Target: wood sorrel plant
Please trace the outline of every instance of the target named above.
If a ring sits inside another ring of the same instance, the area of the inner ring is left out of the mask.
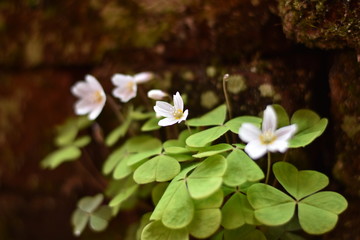
[[[108,182],[103,192],[96,195],[82,198],[73,214],[72,221],[75,235],[80,235],[87,226],[96,231],[105,230],[111,218],[121,213],[121,209],[131,206],[135,207],[140,195],[146,195],[153,202],[153,211],[146,213],[138,224],[138,230],[134,239],[151,240],[185,240],[193,237],[203,239],[249,240],[304,239],[292,232],[301,229],[309,234],[323,234],[333,229],[337,222],[339,214],[347,208],[347,202],[344,197],[337,193],[329,191],[322,191],[329,183],[328,177],[320,172],[309,170],[299,170],[290,163],[283,161],[272,162],[271,157],[272,152],[284,153],[291,148],[305,147],[322,134],[327,125],[327,119],[321,118],[312,111],[304,109],[298,110],[289,118],[285,110],[279,105],[267,106],[263,118],[252,116],[240,116],[232,118],[229,99],[226,95],[227,104],[221,105],[200,117],[188,120],[191,110],[184,110],[184,102],[178,91],[173,97],[173,104],[161,101],[155,102],[154,111],[143,112],[128,106],[126,112],[116,113],[122,123],[106,136],[105,143],[112,150],[103,165],[102,174],[107,176]],[[56,168],[59,164],[77,159],[81,156],[80,148],[85,147],[92,139],[88,136],[78,136],[79,130],[88,127],[101,112],[107,99],[114,106],[114,101],[109,95],[107,98],[99,82],[93,77],[88,75],[85,82],[77,82],[71,91],[80,99],[75,106],[75,113],[89,116],[70,120],[60,127],[55,142],[59,149],[47,156],[42,162],[43,168]],[[111,80],[116,86],[112,94],[125,103],[137,95],[137,84],[147,82],[153,75],[149,73],[141,73],[133,77],[116,73]],[[176,139],[169,139],[158,132],[160,128],[171,125],[180,129]],[[160,90],[149,92],[148,96],[157,100],[170,96]],[[267,156],[266,172],[258,166],[256,159]],[[141,128],[128,132],[134,122],[142,123]],[[272,173],[278,183],[276,188],[268,182]],[[224,77],[224,94],[226,83]]]

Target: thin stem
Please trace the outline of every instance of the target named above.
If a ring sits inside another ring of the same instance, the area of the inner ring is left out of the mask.
[[[270,173],[271,163],[271,155],[269,151],[267,154],[267,171],[266,175],[265,184],[268,184],[269,177]]]
[[[190,127],[187,123],[187,121],[185,121],[185,124],[190,134],[192,134]]]
[[[111,95],[107,95],[107,101],[109,104],[109,105],[113,111],[120,123],[124,122],[125,120],[125,118],[120,111],[121,107],[116,103],[114,99]]]
[[[226,103],[228,110],[228,115],[229,119],[232,119],[232,112],[230,103],[228,94],[226,86],[227,79],[229,78],[229,74],[225,74],[223,78],[223,90],[226,102]]]

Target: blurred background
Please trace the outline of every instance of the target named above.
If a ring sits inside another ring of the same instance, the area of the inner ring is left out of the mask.
[[[199,114],[223,102],[221,80],[224,72],[234,76],[229,88],[235,116],[242,114],[258,114],[267,104],[279,103],[290,113],[301,108],[309,108],[329,119],[330,123],[324,135],[308,148],[298,150],[300,168],[312,168],[327,174],[332,182],[327,189],[343,193],[349,202],[349,208],[340,216],[340,220],[334,231],[319,238],[329,240],[360,240],[360,138],[360,4],[359,0],[229,0],[225,1],[207,0],[85,0],[81,1],[63,0],[0,0],[0,239],[76,239],[72,234],[70,218],[78,200],[83,196],[97,193],[99,189],[97,177],[85,170],[83,160],[64,164],[54,170],[41,170],[39,163],[48,153],[54,150],[53,138],[55,133],[54,128],[72,115],[75,99],[70,92],[70,87],[77,81],[84,79],[85,74],[92,74],[101,82],[107,92],[111,91],[110,77],[115,73],[135,73],[143,71],[151,71],[157,74],[156,85],[172,93],[179,89],[188,95],[188,105]],[[113,221],[105,233],[94,233],[87,229],[79,239],[126,239],[124,231],[137,216],[136,212],[125,212]],[[93,168],[100,169],[107,153],[95,140],[89,147],[95,157]],[[97,122],[111,121],[107,109]]]

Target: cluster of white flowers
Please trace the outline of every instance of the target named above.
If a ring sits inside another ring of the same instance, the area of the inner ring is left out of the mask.
[[[75,113],[79,115],[88,115],[89,119],[93,120],[97,118],[101,112],[106,102],[106,95],[103,88],[96,78],[90,75],[85,75],[85,81],[79,81],[71,88],[71,92],[80,99],[75,104]],[[116,86],[112,92],[113,96],[120,99],[121,102],[126,102],[137,96],[137,85],[148,81],[153,78],[153,74],[149,72],[143,72],[133,76],[120,74],[114,74],[111,79],[112,83]],[[181,95],[177,92],[173,97],[174,106],[173,106],[166,102],[161,101],[157,101],[154,109],[158,117],[166,117],[158,122],[160,126],[168,126],[186,120],[188,114],[188,110],[183,111],[184,105]],[[170,95],[158,89],[153,89],[148,92],[148,97],[155,100],[160,100]]]
[[[245,151],[252,159],[256,160],[263,156],[268,152],[284,152],[288,149],[289,141],[297,130],[297,126],[294,124],[277,129],[277,116],[272,106],[267,106],[264,112],[261,130],[251,123],[246,123],[242,124],[239,130],[239,136],[241,140],[247,143]],[[79,98],[75,105],[75,113],[79,115],[84,115],[88,114],[89,119],[95,120],[101,112],[106,102],[106,95],[101,85],[96,78],[90,75],[85,75],[85,81],[77,82],[71,89],[72,93]],[[113,96],[120,99],[121,102],[126,102],[137,96],[137,84],[146,82],[153,78],[153,74],[149,72],[143,72],[133,76],[120,74],[114,74],[111,79],[112,83],[116,86],[112,92]],[[186,120],[188,115],[188,110],[184,110],[184,103],[179,91],[173,97],[173,105],[163,101],[156,101],[154,108],[157,117],[165,117],[157,122],[161,126],[169,126]],[[158,89],[153,89],[148,92],[148,97],[155,100],[160,100],[170,95]]]
[[[97,118],[101,112],[105,104],[106,100],[106,95],[101,85],[96,78],[91,75],[85,75],[85,81],[80,81],[74,84],[75,85],[71,88],[71,92],[80,99],[75,103],[75,113],[78,115],[88,115],[89,119],[93,120]],[[133,76],[120,74],[114,74],[111,79],[112,83],[116,86],[113,92],[113,96],[119,98],[123,102],[127,102],[131,99],[135,97],[137,93],[137,84],[147,82],[153,78],[153,74],[149,72],[143,72]]]

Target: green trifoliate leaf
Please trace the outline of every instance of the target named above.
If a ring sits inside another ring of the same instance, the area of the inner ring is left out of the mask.
[[[159,182],[163,182],[168,181],[175,177],[180,171],[180,165],[177,160],[169,156],[163,155],[159,155],[151,159],[144,163],[136,169],[133,176],[136,183],[140,184],[144,184],[156,181]]]
[[[187,121],[187,124],[190,126],[210,126],[221,125],[224,123],[226,116],[226,105],[224,104],[209,112],[199,118],[195,118]]]
[[[189,195],[185,185],[184,178],[188,172],[198,165],[194,164],[186,167],[173,179],[162,196],[150,218],[152,220],[161,220],[166,226],[174,228],[179,228],[187,226],[193,218],[194,214],[194,204]]]
[[[158,125],[159,119],[155,117],[153,117],[154,118],[150,118],[148,121],[147,120],[141,128],[141,131],[151,131],[156,130],[161,128],[162,127]]]
[[[143,230],[141,237],[142,240],[187,240],[189,239],[188,232],[186,228],[180,229],[171,229],[164,226],[161,222],[162,221],[156,221],[149,223]]]
[[[205,160],[187,177],[187,184],[188,190],[192,198],[199,199],[204,198],[209,196],[215,192],[221,187],[222,181],[222,177],[227,167],[226,160],[223,156],[219,155],[209,157]]]
[[[291,124],[297,124],[297,131],[295,135],[290,139],[289,144],[289,148],[303,147],[309,144],[322,134],[327,126],[328,120],[324,118],[320,119],[318,115],[312,111],[303,109],[304,110],[299,110],[295,112],[291,119]]]
[[[247,195],[249,202],[254,209],[255,217],[258,221],[266,225],[271,226],[276,226],[284,224],[290,220],[294,215],[296,203],[291,197],[280,191],[275,188],[265,184],[258,183],[251,186],[247,191]]]
[[[188,228],[191,235],[197,238],[207,238],[214,234],[220,226],[221,220],[221,212],[218,208],[214,208],[212,209],[206,209],[196,210],[195,213],[193,221],[191,223]]]
[[[240,240],[238,239],[245,240],[266,240],[266,238],[263,233],[255,228],[255,226],[247,225],[243,225],[242,227],[232,230],[225,230],[224,233],[224,240]]]
[[[222,143],[223,144],[219,144],[206,147],[202,148],[198,153],[193,155],[193,157],[198,158],[208,157],[211,156],[224,152],[228,151],[234,148],[231,145]]]
[[[227,169],[223,177],[224,183],[229,186],[238,186],[246,182],[253,182],[258,181],[264,178],[264,174],[260,167],[241,150],[235,148],[227,157]]]
[[[282,128],[280,127],[288,126],[290,122],[289,117],[287,113],[284,108],[280,105],[276,104],[273,104],[272,106],[276,113],[277,119],[277,128]]]
[[[95,231],[102,231],[107,227],[109,219],[111,218],[111,208],[107,206],[100,206],[95,212],[90,215],[90,219],[89,224],[92,230],[93,229]]]
[[[126,134],[129,127],[131,123],[131,118],[127,118],[122,124],[109,133],[105,140],[105,144],[108,146],[112,146],[122,137]]]
[[[275,227],[271,227],[263,228],[263,232],[264,232],[268,240],[305,240],[305,239],[295,234],[291,233],[291,231],[296,231],[301,230],[297,216],[292,218],[289,222],[283,225]]]
[[[80,236],[83,231],[85,228],[89,220],[90,216],[89,214],[85,212],[80,209],[76,209],[73,213],[72,215],[71,222],[73,226],[73,232],[75,236]]]
[[[44,168],[48,168],[53,169],[65,162],[72,161],[80,157],[81,156],[81,152],[79,148],[72,146],[66,146],[64,147],[59,149],[51,153],[42,160],[41,165]]]
[[[127,155],[126,156],[125,154],[126,158],[121,159],[121,160],[117,165],[113,173],[113,178],[116,179],[122,179],[128,176],[135,171],[136,168],[142,164],[142,162],[146,161],[148,159],[144,159],[138,163],[132,166],[129,166],[127,163],[127,157],[130,157],[133,155],[131,154]]]
[[[232,119],[225,123],[226,126],[229,127],[230,131],[231,131],[236,134],[238,134],[240,128],[243,123],[251,123],[258,127],[260,127],[260,125],[262,121],[262,119],[258,117],[248,116],[240,116],[242,117],[237,117],[233,119]]]
[[[183,162],[190,161],[195,159],[192,155],[184,154],[166,154],[166,155],[174,158],[179,162]]]
[[[136,234],[136,238],[133,240],[141,240],[141,235],[143,231],[143,230],[150,222],[150,218],[151,212],[147,212],[149,213],[145,213],[141,218],[139,226],[137,229]]]
[[[327,176],[319,172],[310,170],[305,170],[299,171],[296,167],[289,163],[285,162],[278,162],[273,165],[273,171],[275,176],[280,183],[286,190],[289,193],[296,199],[299,200],[322,189],[328,185],[329,181]]]
[[[217,127],[210,128],[200,132],[196,133],[192,135],[186,139],[186,144],[191,147],[203,147],[207,145],[209,143],[219,138],[229,130],[230,129],[226,126],[215,126]]]
[[[98,194],[94,196],[88,196],[81,199],[78,203],[78,208],[79,208],[85,212],[90,213],[91,213],[100,205],[103,200],[103,196],[102,194]]]
[[[345,198],[338,193],[325,191],[314,194],[302,200],[298,204],[298,208],[299,222],[304,231],[311,234],[323,234],[329,231],[334,228],[336,224],[338,219],[338,215],[346,209],[348,204]]]
[[[119,205],[121,204],[128,199],[137,191],[139,186],[135,183],[131,177],[126,178],[128,179],[121,180],[122,183],[118,190],[116,194],[110,202],[109,205],[110,207],[114,207]]]
[[[225,204],[222,209],[222,226],[227,229],[234,229],[243,226],[244,224],[248,224],[255,225],[259,224],[254,215],[254,210],[249,203],[245,195],[244,195],[240,193],[235,193]]]
[[[128,152],[133,153],[146,151],[153,148],[153,143],[156,141],[158,141],[158,139],[153,137],[149,135],[139,135],[141,136],[136,136],[131,138],[128,140],[127,140],[125,144],[128,151]],[[141,148],[139,147],[140,145],[141,147]]]

